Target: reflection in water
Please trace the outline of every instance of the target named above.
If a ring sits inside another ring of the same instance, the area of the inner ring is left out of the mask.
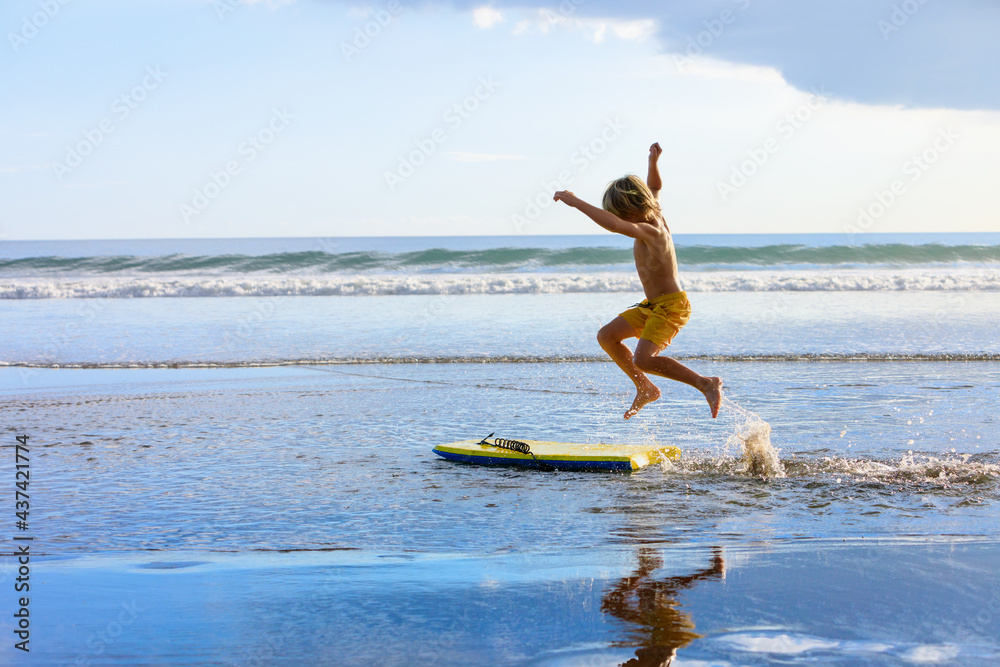
[[[678,650],[701,636],[694,631],[695,625],[690,615],[682,611],[677,598],[680,591],[690,587],[702,579],[721,579],[725,567],[720,548],[716,549],[711,567],[695,574],[658,579],[653,577],[654,571],[662,567],[663,562],[653,549],[641,548],[638,555],[639,561],[636,571],[623,579],[604,595],[601,610],[638,627],[629,640],[618,643],[625,646],[641,645],[635,652],[636,657],[623,664],[629,667],[665,667],[671,664]]]

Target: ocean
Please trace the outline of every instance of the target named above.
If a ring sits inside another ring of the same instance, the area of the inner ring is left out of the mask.
[[[0,656],[33,664],[748,665],[821,661],[872,664],[982,664],[1000,661],[1000,234],[864,235],[676,236],[681,275],[694,315],[666,353],[724,381],[728,403],[715,421],[697,390],[661,379],[662,398],[625,422],[634,389],[596,344],[596,330],[642,298],[627,240],[609,236],[62,241],[0,242],[0,384],[9,485],[15,484],[16,436],[27,436],[31,478],[30,523],[20,528],[11,496],[6,534],[31,538],[31,657],[16,649],[19,562],[7,555],[0,571]],[[682,459],[628,475],[487,468],[446,462],[430,452],[435,445],[490,434],[519,439],[677,445]],[[765,469],[747,464],[752,454],[769,459]]]

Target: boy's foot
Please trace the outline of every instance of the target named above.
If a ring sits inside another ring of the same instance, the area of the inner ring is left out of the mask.
[[[712,417],[716,418],[718,414],[722,399],[722,387],[723,383],[720,377],[710,377],[706,379],[711,383],[702,390],[710,406]]]
[[[655,385],[651,383],[637,390],[637,394],[631,407],[624,415],[624,419],[628,420],[640,411],[646,405],[661,398],[661,392]]]

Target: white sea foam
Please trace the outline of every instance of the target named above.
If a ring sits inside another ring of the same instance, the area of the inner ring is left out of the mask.
[[[157,275],[121,277],[32,278],[9,278],[0,280],[0,299],[292,296],[341,296],[590,293],[641,292],[642,287],[635,275],[629,272],[545,273],[342,274],[318,276],[241,276],[237,277]],[[736,271],[688,272],[683,275],[683,285],[688,292],[850,291],[1000,291],[1000,270],[987,269],[921,270],[865,270],[849,271]]]
[[[925,505],[937,507],[940,498],[958,496],[967,504],[977,504],[994,493],[1000,480],[1000,467],[995,454],[982,457],[965,454],[935,456],[930,454],[908,454],[896,460],[877,460],[866,458],[790,456],[782,460],[770,441],[770,426],[757,418],[738,424],[726,444],[726,452],[721,455],[687,455],[668,469],[672,472],[690,476],[705,474],[742,475],[767,479],[784,478],[825,482],[832,486],[856,485],[860,487],[872,484],[926,491]]]
[[[749,630],[720,635],[711,640],[733,650],[750,654],[765,654],[784,657],[786,661],[791,660],[815,659],[821,656],[836,657],[844,659],[850,656],[855,663],[863,657],[874,659],[893,657],[898,661],[922,664],[934,664],[951,662],[961,654],[961,646],[954,644],[917,644],[859,640],[849,640],[819,637],[791,631],[759,631]]]
[[[905,484],[911,482],[947,487],[954,486],[975,486],[992,484],[1000,480],[1000,465],[989,461],[975,460],[971,454],[959,454],[944,456],[911,453],[903,456],[899,461],[882,462],[865,459],[857,459],[838,457],[828,457],[812,462],[796,462],[796,467],[802,467],[805,474],[825,474],[831,476],[837,475],[841,483],[864,482],[878,482],[890,484]]]

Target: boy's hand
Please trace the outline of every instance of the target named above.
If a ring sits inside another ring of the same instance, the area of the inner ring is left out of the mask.
[[[553,198],[556,201],[561,201],[574,208],[582,201],[573,192],[564,190],[565,191],[558,191],[554,193]]]
[[[652,144],[649,150],[649,158],[650,162],[655,163],[658,159],[662,153],[662,149],[658,143]]]

